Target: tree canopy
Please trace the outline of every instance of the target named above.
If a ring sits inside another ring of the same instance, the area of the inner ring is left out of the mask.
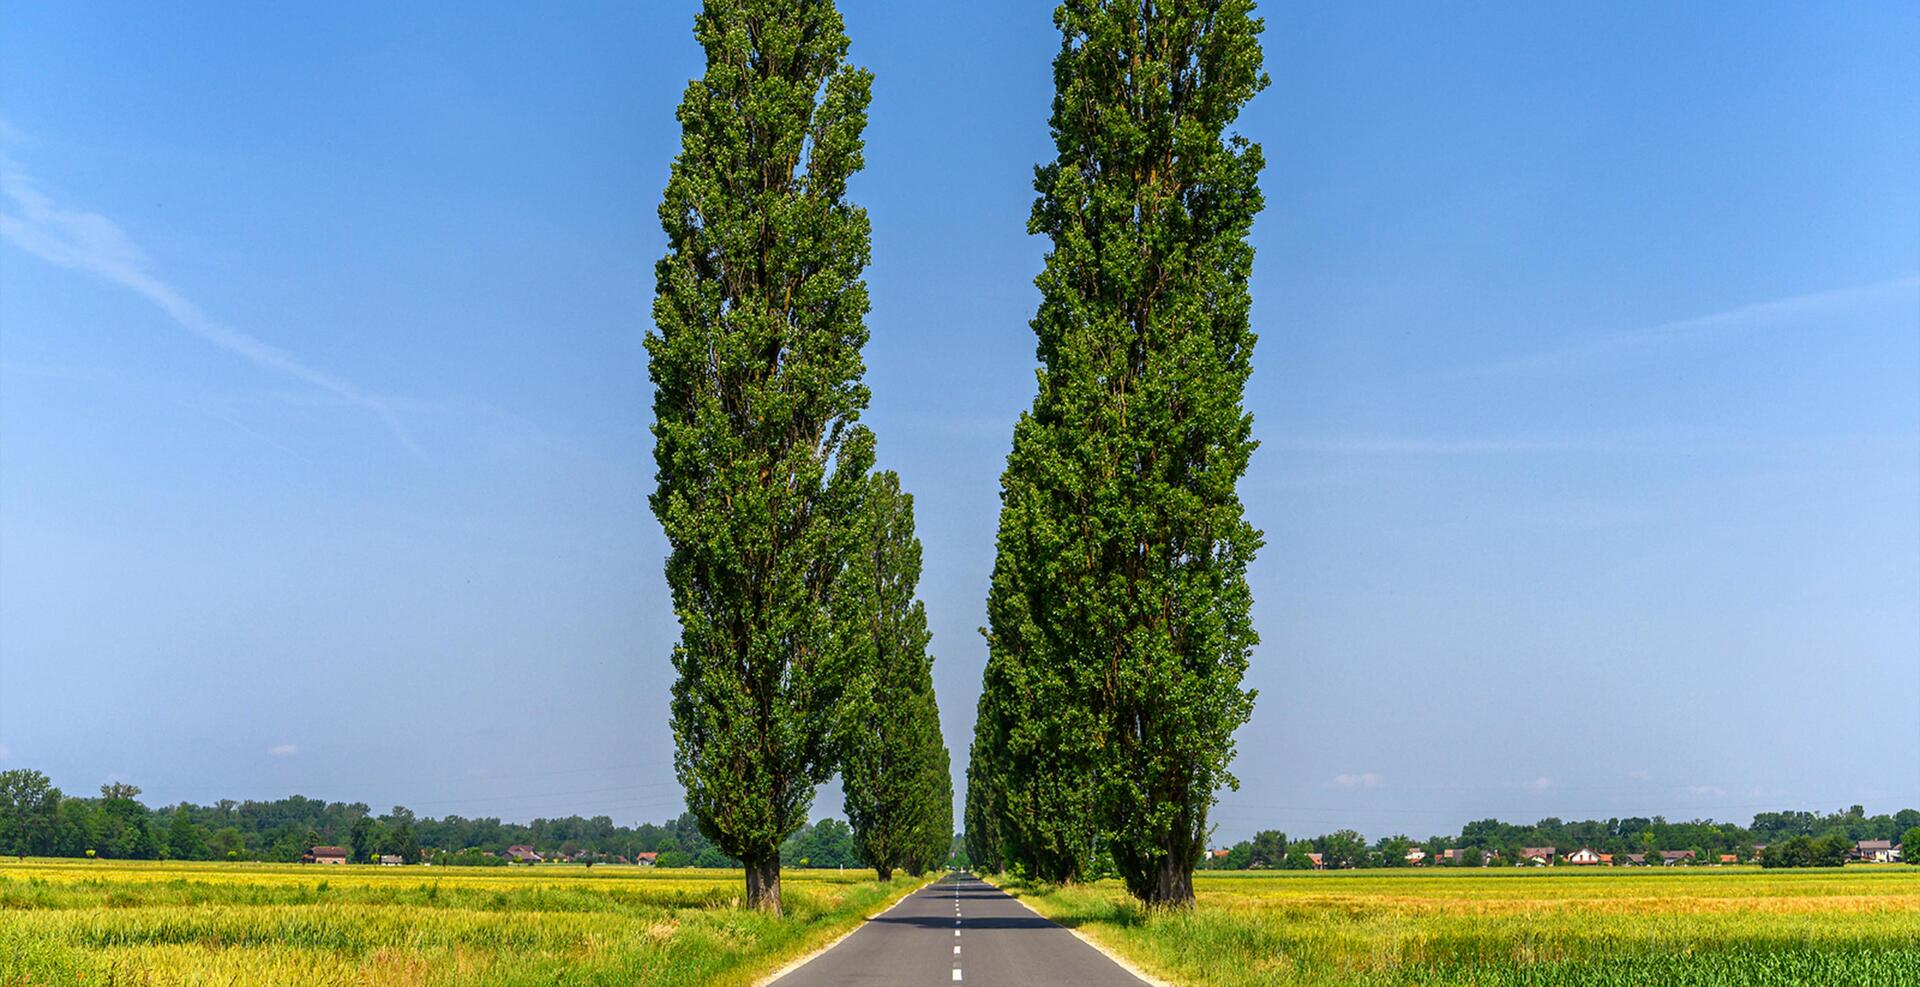
[[[1039,394],[1017,424],[1003,480],[998,552],[989,595],[989,657],[976,757],[983,756],[1002,846],[1010,859],[1047,880],[1074,880],[1098,857],[1109,859],[1134,895],[1152,904],[1189,904],[1217,789],[1232,785],[1233,733],[1250,715],[1254,696],[1241,684],[1254,643],[1246,569],[1260,543],[1235,491],[1255,445],[1242,400],[1255,339],[1250,323],[1251,224],[1260,207],[1260,148],[1227,132],[1244,104],[1265,85],[1257,19],[1248,0],[1068,0],[1054,14],[1063,39],[1054,63],[1053,161],[1037,168],[1029,232],[1050,237],[1036,318]]]
[[[863,513],[867,525],[859,550],[849,564],[841,628],[850,640],[859,671],[845,701],[842,773],[846,808],[861,858],[886,881],[897,867],[918,875],[946,858],[954,829],[949,758],[942,736],[934,690],[925,607],[915,596],[921,569],[921,546],[915,534],[911,496],[901,490],[897,475],[885,470],[873,476]]]
[[[671,706],[678,775],[703,834],[747,866],[747,899],[758,908],[779,912],[779,845],[805,822],[815,790],[836,768],[836,716],[851,669],[833,629],[834,586],[858,537],[859,506],[873,458],[872,437],[857,421],[868,400],[860,351],[866,340],[868,219],[846,196],[847,178],[860,168],[871,76],[846,64],[848,41],[839,12],[829,0],[709,0],[695,19],[695,35],[705,53],[705,74],[688,85],[678,111],[683,138],[658,212],[670,247],[657,265],[653,328],[646,340],[653,385],[658,489],[650,501],[670,543],[665,573],[681,628]]]

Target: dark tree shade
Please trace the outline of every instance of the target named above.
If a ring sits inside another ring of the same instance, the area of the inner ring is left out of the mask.
[[[1191,903],[1191,871],[1201,856],[1216,789],[1232,785],[1233,732],[1250,716],[1253,694],[1240,686],[1254,642],[1246,568],[1261,543],[1235,492],[1255,445],[1242,400],[1254,344],[1250,323],[1251,224],[1262,203],[1256,180],[1262,161],[1258,147],[1225,132],[1266,79],[1250,0],[1069,0],[1054,15],[1062,34],[1051,126],[1058,157],[1037,170],[1030,231],[1051,238],[1036,319],[1040,393],[1018,424],[1003,483],[999,553],[990,592],[988,694],[994,696],[1004,837],[1010,853],[1048,877],[1073,877],[1073,859],[1105,851],[1133,894],[1154,905]]]
[[[849,669],[832,632],[835,583],[859,530],[858,506],[872,461],[872,437],[856,422],[868,399],[861,357],[869,298],[861,274],[870,253],[866,213],[845,199],[847,178],[860,167],[871,75],[845,65],[848,42],[836,7],[826,0],[708,0],[694,24],[707,67],[687,88],[677,115],[684,133],[659,213],[671,249],[656,267],[655,329],[646,339],[653,384],[658,488],[650,502],[671,543],[665,572],[681,628],[671,706],[678,775],[704,835],[746,866],[749,903],[779,911],[778,847],[805,820],[815,789],[834,769],[835,715]]]
[[[992,794],[994,758],[981,742],[982,726],[987,722],[984,712],[985,698],[983,694],[982,713],[976,720],[976,739],[971,749],[967,774],[967,790],[963,817],[965,848],[969,864],[978,873],[999,873],[1005,869],[1000,831],[1000,813]]]
[[[901,492],[897,476],[887,470],[872,477],[863,513],[868,526],[844,576],[842,628],[860,670],[847,694],[842,770],[846,808],[861,859],[887,881],[898,867],[918,875],[945,856],[952,833],[952,798],[948,756],[941,734],[927,647],[930,639],[924,606],[915,597],[922,555],[914,527],[911,496]]]

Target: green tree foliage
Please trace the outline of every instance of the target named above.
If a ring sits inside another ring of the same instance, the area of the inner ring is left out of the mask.
[[[411,818],[400,818],[387,828],[384,839],[380,845],[379,853],[398,856],[407,864],[417,863],[420,859],[420,848]]]
[[[1819,837],[1796,835],[1769,845],[1761,855],[1761,865],[1765,868],[1838,867],[1844,865],[1848,853],[1853,843],[1840,833],[1829,833]]]
[[[1317,850],[1321,855],[1325,869],[1342,869],[1358,867],[1366,862],[1367,848],[1363,837],[1354,830],[1340,830],[1316,840]]]
[[[1261,205],[1259,148],[1225,132],[1266,79],[1251,0],[1068,0],[1054,14],[1062,33],[1051,127],[1058,158],[1037,170],[1030,232],[1051,237],[1036,319],[1040,393],[1017,425],[1003,484],[998,554],[989,596],[990,660],[986,675],[1008,853],[1045,879],[1073,879],[1096,853],[1108,854],[1131,893],[1151,904],[1188,905],[1216,790],[1231,785],[1232,734],[1250,715],[1254,695],[1240,686],[1254,642],[1246,568],[1261,542],[1235,492],[1255,444],[1241,402],[1255,339],[1249,323],[1250,226]]]
[[[51,780],[28,768],[0,773],[0,820],[16,835],[22,805],[37,807],[47,839],[34,853],[57,857],[114,856],[113,848],[139,842],[128,821],[137,814],[150,843],[147,852],[182,856],[174,849],[182,815],[211,835],[205,841],[211,859],[293,861],[314,844],[350,845],[349,832],[364,818],[366,852],[354,854],[359,861],[386,844],[386,827],[361,803],[326,802],[297,795],[268,802],[222,800],[208,806],[184,803],[155,814],[133,799],[57,798]],[[1909,850],[1917,844],[1920,810],[1871,815],[1849,809],[1834,813],[1760,813],[1751,827],[1701,820],[1670,822],[1659,816],[1567,821],[1551,818],[1527,825],[1488,819],[1467,823],[1459,837],[1435,837],[1429,843],[1463,847],[1469,866],[1491,852],[1495,865],[1512,865],[1520,846],[1590,847],[1616,855],[1661,851],[1693,848],[1710,865],[1720,853],[1750,854],[1755,843],[1769,843],[1770,866],[1814,866],[1813,861],[1843,862],[1857,839],[1904,841]],[[528,844],[549,855],[569,840],[591,854],[612,857],[658,850],[663,866],[676,865],[664,855],[677,851],[680,867],[691,863],[710,845],[690,811],[666,822],[621,827],[605,816],[554,818],[514,824],[494,818],[424,818],[397,807],[387,820],[407,819],[421,847],[447,854],[487,850],[499,855],[511,844]],[[837,820],[822,820],[823,832],[804,826],[781,846],[782,861],[791,866],[804,854],[819,854],[833,866],[859,866],[850,828]],[[1253,862],[1253,847],[1268,835],[1239,843],[1216,867],[1247,867]],[[1344,835],[1285,841],[1288,861]],[[1812,831],[1792,845],[1771,835],[1780,825]],[[971,832],[953,840],[971,846],[976,842]],[[1376,854],[1362,854],[1356,865],[1368,865]],[[0,855],[16,852],[10,844],[0,843]],[[1343,834],[1365,846],[1358,833]]]
[[[1411,866],[1406,856],[1414,848],[1414,843],[1409,837],[1401,835],[1382,838],[1375,847],[1375,854],[1378,858],[1378,865],[1384,867],[1402,867]]]
[[[183,860],[206,860],[210,855],[205,827],[193,821],[190,806],[183,803],[171,815],[167,831],[167,855],[170,859]]]
[[[101,842],[100,835],[102,827],[99,803],[93,800],[78,798],[67,798],[62,800],[56,814],[54,855],[76,857],[96,854]]]
[[[847,868],[863,866],[853,830],[847,823],[837,819],[828,818],[798,829],[781,847],[781,858],[784,866],[811,868]]]
[[[848,45],[840,15],[829,0],[709,0],[695,19],[695,34],[705,53],[705,73],[688,85],[678,112],[683,138],[659,212],[670,250],[656,266],[655,328],[646,339],[653,384],[658,489],[650,501],[671,545],[665,572],[681,627],[671,708],[678,774],[703,832],[724,851],[746,863],[748,901],[758,909],[780,911],[778,847],[804,821],[815,790],[834,770],[834,719],[849,669],[832,632],[833,587],[858,532],[858,504],[872,460],[872,437],[856,420],[868,401],[861,358],[869,296],[860,275],[868,259],[870,230],[865,212],[845,199],[847,178],[860,167],[871,76],[844,63]]]
[[[501,854],[509,845],[526,844],[548,854],[570,840],[591,854],[632,858],[635,853],[658,850],[662,840],[675,837],[691,857],[710,845],[690,811],[664,823],[643,823],[633,827],[616,826],[609,816],[538,818],[526,823],[504,822],[498,818],[418,817],[402,806],[376,819],[364,803],[327,802],[297,795],[270,801],[221,801],[205,806],[184,803],[156,814],[130,798],[110,810],[107,799],[55,798],[51,782],[18,785],[40,773],[21,768],[19,774],[0,772],[0,819],[11,819],[18,805],[36,805],[45,839],[29,852],[54,856],[81,857],[88,848],[110,857],[109,843],[129,840],[128,821],[137,814],[153,842],[153,850],[175,857],[188,856],[176,848],[183,815],[202,836],[211,859],[294,862],[314,845],[333,844],[349,847],[356,862],[389,852],[389,830],[405,822],[413,831],[418,848],[454,853],[471,848]],[[39,793],[23,800],[8,793],[16,790]],[[9,852],[9,844],[0,841],[0,853]]]
[[[898,867],[917,875],[945,859],[952,833],[952,795],[949,761],[941,732],[927,648],[930,639],[924,605],[914,597],[921,568],[921,546],[914,532],[911,496],[902,492],[896,474],[887,470],[873,475],[864,507],[865,531],[844,575],[841,626],[860,670],[846,694],[841,771],[847,811],[861,859],[886,881]]]
[[[158,859],[162,847],[152,831],[149,811],[136,800],[141,790],[136,786],[120,783],[101,785],[101,798],[98,808],[95,847],[100,856],[116,859]]]
[[[214,832],[208,842],[210,853],[213,859],[224,860],[238,860],[246,853],[245,837],[237,827],[227,826]]]
[[[990,746],[995,725],[988,717],[994,698],[984,692],[979,699],[975,724],[975,737],[970,748],[967,772],[967,787],[963,810],[964,837],[970,866],[980,873],[997,874],[1007,869],[999,830],[1005,802],[996,798],[993,773],[1000,762],[999,752]]]
[[[1920,825],[1915,825],[1905,830],[1900,839],[1904,861],[1913,864],[1920,864]]]
[[[63,796],[46,775],[36,770],[23,768],[0,772],[0,853],[17,856],[48,855],[57,852],[59,814]]]
[[[1287,839],[1284,833],[1272,829],[1256,833],[1249,847],[1248,867],[1271,869],[1279,868],[1285,859],[1287,844]]]
[[[658,855],[656,859],[656,866],[669,868],[692,866],[695,856],[681,848],[680,842],[677,837],[670,835],[663,838],[657,845]]]
[[[370,817],[363,815],[353,821],[348,836],[348,846],[351,851],[351,859],[357,862],[366,860],[378,852],[378,848],[384,845],[386,836],[380,824]]]

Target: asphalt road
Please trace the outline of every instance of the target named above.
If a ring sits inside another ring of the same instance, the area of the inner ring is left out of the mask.
[[[935,986],[958,982],[994,987],[1045,985],[1052,987],[1140,986],[1144,983],[1058,925],[1037,916],[1008,895],[968,874],[957,872],[905,898],[823,954],[774,982],[779,987],[839,987],[843,985]]]

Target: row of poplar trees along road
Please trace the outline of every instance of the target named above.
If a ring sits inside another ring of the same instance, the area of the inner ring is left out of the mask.
[[[997,558],[989,594],[988,660],[967,777],[964,829],[974,865],[1065,883],[1112,868],[1144,902],[1188,905],[1214,802],[1255,696],[1241,684],[1254,642],[1246,567],[1260,544],[1235,491],[1255,444],[1242,398],[1251,363],[1249,227],[1261,207],[1259,147],[1226,132],[1246,102],[1267,84],[1251,0],[1068,0],[1053,15],[1061,36],[1051,123],[1057,159],[1036,169],[1030,232],[1050,237],[1036,318],[1039,394],[1017,424],[1003,484]],[[896,867],[917,874],[945,861],[953,828],[951,778],[933,691],[911,498],[876,462],[876,438],[859,420],[870,396],[863,380],[870,222],[846,191],[861,164],[872,74],[848,64],[845,25],[830,0],[707,0],[694,22],[707,69],[687,87],[678,112],[683,138],[659,212],[670,246],[656,268],[655,330],[648,335],[658,487],[650,502],[671,543],[665,570],[681,628],[671,708],[678,776],[705,835],[745,865],[748,903],[779,911],[779,843],[805,822],[815,789],[839,772],[859,853],[885,880]]]

